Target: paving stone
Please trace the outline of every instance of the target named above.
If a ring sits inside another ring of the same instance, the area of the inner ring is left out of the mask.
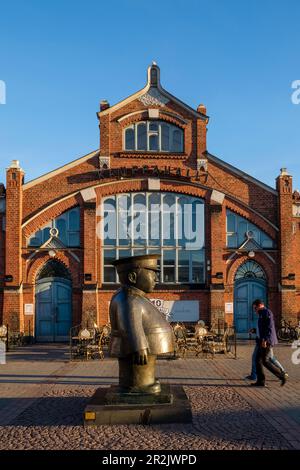
[[[82,411],[97,387],[117,382],[118,366],[115,360],[80,362],[67,362],[68,352],[67,347],[37,346],[23,349],[23,353],[8,355],[8,363],[0,368],[0,449],[176,449],[299,449],[300,423],[300,398],[299,394],[300,368],[290,362],[290,346],[279,346],[276,356],[287,366],[290,377],[288,382],[283,388],[267,373],[268,388],[256,390],[249,386],[250,382],[243,379],[249,372],[253,344],[245,343],[238,348],[239,360],[219,355],[213,359],[191,358],[173,361],[158,360],[157,373],[163,382],[182,384],[191,401],[194,421],[190,424],[105,426],[85,429],[82,425]]]

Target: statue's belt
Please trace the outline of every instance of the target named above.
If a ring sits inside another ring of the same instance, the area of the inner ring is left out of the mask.
[[[146,335],[149,334],[172,333],[170,328],[162,327],[155,327],[153,328],[144,328],[144,332]],[[117,337],[122,337],[126,336],[127,338],[127,333],[123,334],[118,330],[112,330],[111,335]]]

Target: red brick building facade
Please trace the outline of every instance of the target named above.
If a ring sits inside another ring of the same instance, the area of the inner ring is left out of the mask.
[[[270,187],[210,154],[206,145],[206,132],[209,119],[204,104],[194,110],[163,89],[160,83],[160,70],[154,63],[148,70],[148,79],[145,88],[113,106],[102,100],[98,114],[100,131],[100,149],[32,181],[24,182],[24,172],[15,160],[7,170],[6,187],[0,185],[0,321],[16,330],[33,333],[40,340],[65,339],[66,328],[92,318],[98,325],[107,322],[110,298],[118,287],[109,260],[123,247],[106,245],[99,234],[99,224],[104,216],[99,208],[105,199],[115,204],[120,195],[141,195],[142,199],[154,194],[170,195],[179,205],[182,197],[187,201],[201,201],[205,222],[195,229],[203,231],[204,243],[200,258],[195,250],[189,256],[185,245],[179,243],[175,236],[170,248],[164,250],[163,271],[155,292],[149,296],[177,311],[173,319],[188,320],[204,319],[207,323],[219,318],[235,324],[240,333],[245,333],[253,322],[251,304],[254,296],[263,296],[279,321],[283,317],[295,323],[299,318],[300,306],[300,265],[299,261],[300,231],[300,195],[292,190],[292,178],[283,168],[276,182],[276,190]],[[152,249],[149,240],[143,244],[139,242],[136,253]],[[65,324],[65,331],[53,330],[53,321],[58,329],[59,315]],[[52,286],[57,281],[57,289]]]

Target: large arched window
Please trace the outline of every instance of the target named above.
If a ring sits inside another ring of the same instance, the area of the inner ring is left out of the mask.
[[[80,245],[80,210],[78,206],[65,212],[56,218],[52,220],[47,224],[40,229],[31,236],[28,242],[28,246],[34,247],[38,247],[44,244],[50,237],[50,229],[55,228],[59,231],[57,236],[64,245],[70,247],[75,247]]]
[[[226,214],[227,222],[227,226],[226,230],[227,234],[227,248],[236,248],[240,247],[243,243],[249,237],[254,239],[258,245],[262,248],[274,248],[274,241],[264,232],[255,225],[251,223],[246,219],[234,213],[229,210],[228,209]]]
[[[124,130],[124,149],[128,151],[145,151],[168,152],[183,152],[183,130],[175,125],[169,124],[163,121],[147,121],[135,123],[129,126]]]
[[[204,203],[202,199],[170,193],[149,192],[139,193],[121,194],[105,198],[103,202],[103,219],[102,234],[104,250],[103,255],[103,283],[117,283],[117,275],[112,263],[116,259],[135,255],[157,253],[161,255],[161,267],[160,282],[167,283],[204,283],[205,277],[204,260],[205,256],[204,239]]]

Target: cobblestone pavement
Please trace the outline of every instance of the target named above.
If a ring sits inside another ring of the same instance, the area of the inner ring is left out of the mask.
[[[106,386],[117,381],[117,361],[108,358],[103,361],[68,362],[67,348],[63,346],[33,346],[9,353],[7,364],[0,366],[0,449],[151,449],[155,450],[170,449],[300,449],[300,367],[291,363],[291,347],[287,345],[276,347],[276,355],[284,363],[290,376],[287,384],[283,387],[268,374],[268,387],[254,390],[243,377],[248,374],[253,344],[245,343],[238,347],[238,360],[221,356],[214,359],[190,358],[173,361],[158,360],[157,375],[165,382],[183,384],[192,406],[194,421],[190,424],[178,424],[143,426],[139,425],[102,426],[95,428],[82,426],[82,413],[85,405],[98,386]]]

